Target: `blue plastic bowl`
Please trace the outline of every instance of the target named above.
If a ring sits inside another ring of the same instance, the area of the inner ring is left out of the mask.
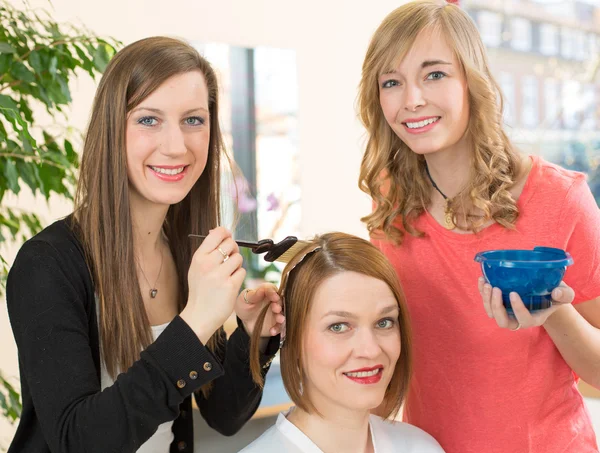
[[[477,253],[475,260],[481,264],[483,274],[487,282],[494,287],[501,289],[503,303],[508,313],[513,314],[509,296],[512,291],[518,293],[526,307],[532,312],[549,308],[552,304],[551,291],[560,284],[568,265],[573,265],[573,260],[570,254],[561,249],[546,247],[536,247],[532,250],[496,250]]]

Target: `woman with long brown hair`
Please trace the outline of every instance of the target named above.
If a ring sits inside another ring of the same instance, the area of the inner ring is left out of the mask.
[[[220,167],[224,152],[218,117],[218,87],[214,71],[192,46],[175,39],[156,37],[135,42],[115,54],[99,84],[84,145],[74,213],[56,222],[23,245],[8,276],[7,305],[19,355],[24,410],[9,452],[193,452],[191,394],[208,424],[224,435],[232,435],[252,416],[261,399],[261,389],[252,380],[248,363],[249,335],[254,333],[263,338],[260,362],[263,376],[278,345],[276,341],[268,342],[271,333],[278,333],[276,296],[259,300],[266,290],[256,291],[248,306],[238,294],[245,275],[238,247],[220,221]],[[227,340],[222,326],[237,304],[240,325]],[[252,332],[262,305],[272,307],[263,332]],[[200,246],[188,238],[189,233],[208,235]]]
[[[502,124],[502,95],[489,66],[484,46],[476,27],[465,11],[441,0],[410,1],[389,14],[375,32],[364,59],[359,98],[360,114],[369,136],[361,167],[360,187],[374,199],[374,211],[364,219],[373,240],[395,266],[407,298],[414,334],[414,372],[404,412],[405,420],[432,434],[447,452],[589,453],[599,451],[590,418],[576,385],[578,376],[600,388],[600,213],[583,174],[567,171],[536,156],[523,156],[508,139]],[[552,292],[553,306],[530,313],[516,292],[509,295],[513,316],[504,308],[500,290],[484,284],[475,256],[480,251],[500,249],[531,249],[538,245],[567,249],[576,263],[565,272],[565,284]]]
[[[328,233],[311,240],[288,264],[284,270],[279,290],[285,313],[285,326],[282,330],[281,372],[285,388],[295,405],[291,410],[279,414],[276,424],[245,449],[242,453],[373,453],[444,453],[434,439],[420,429],[405,423],[385,420],[369,412],[385,404],[379,411],[385,417],[394,418],[402,405],[411,375],[412,354],[410,325],[404,296],[393,267],[376,247],[366,240],[343,233]],[[256,330],[251,341],[251,368],[256,383],[264,384],[259,351],[260,337]],[[270,324],[266,306],[256,322]]]

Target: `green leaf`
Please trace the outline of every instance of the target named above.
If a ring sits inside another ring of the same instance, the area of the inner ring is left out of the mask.
[[[72,100],[67,80],[63,76],[59,76],[57,77],[58,85],[59,83],[61,93],[63,97],[66,101],[65,103],[69,103],[73,101]]]
[[[29,134],[28,130],[24,129],[19,135],[20,140],[21,138],[22,144],[22,149],[25,154],[29,154],[33,155],[34,153],[34,149],[32,148],[36,147],[36,144],[32,137]]]
[[[44,72],[44,67],[43,67],[39,53],[36,51],[32,51],[29,55],[28,59],[29,63],[31,66],[38,74],[39,75]]]
[[[8,72],[9,70],[10,65],[13,60],[13,56],[9,54],[0,54],[0,74],[4,74]]]
[[[5,42],[0,42],[0,53],[5,54],[11,54],[16,53],[16,51],[9,43]]]
[[[37,167],[35,163],[27,162],[23,160],[18,160],[16,164],[17,170],[20,177],[27,185],[35,195],[38,189],[39,181],[39,176],[36,177]]]
[[[29,123],[33,123],[34,122],[33,113],[29,106],[29,105],[25,97],[22,97],[18,105],[20,110],[23,114],[25,118]]]
[[[10,190],[16,194],[19,194],[20,188],[18,181],[18,177],[19,177],[17,169],[15,162],[11,159],[4,159],[4,174],[7,179],[8,185],[9,190]]]
[[[5,415],[6,417],[8,410],[8,402],[5,395],[4,396],[3,392],[0,392],[0,408]]]
[[[19,110],[17,105],[15,101],[10,97],[9,96],[0,94],[0,109],[4,112],[9,112],[13,115],[18,115]]]
[[[17,61],[13,63],[11,70],[12,74],[13,74],[15,79],[23,82],[30,83],[34,83],[36,79],[35,74],[28,69],[23,63]]]
[[[71,143],[66,138],[64,141],[64,147],[68,161],[75,166],[78,166],[78,156],[76,152],[75,152]]]
[[[56,56],[52,56],[48,70],[49,70],[49,72],[53,77],[56,76],[57,70],[58,59]]]
[[[106,49],[105,45],[99,45],[95,50],[93,59],[95,67],[100,71],[103,72],[106,68],[110,59]]]
[[[46,197],[47,200],[52,192],[65,196],[68,198],[72,197],[63,182],[65,175],[64,171],[54,166],[41,164],[39,171],[40,177],[43,184],[43,188],[42,192]]]
[[[77,45],[73,45],[80,60],[79,64],[93,77],[95,75],[94,71],[95,69],[92,61],[81,47]]]

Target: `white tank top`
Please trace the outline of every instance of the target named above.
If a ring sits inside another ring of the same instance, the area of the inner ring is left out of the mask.
[[[169,453],[170,445],[174,440],[174,436],[172,432],[172,428],[173,420],[159,425],[157,430],[137,451],[137,453]],[[102,359],[101,370],[101,386],[102,390],[114,384],[114,381],[107,372],[104,361]],[[154,341],[159,337],[168,325],[168,323],[156,326],[151,326]]]

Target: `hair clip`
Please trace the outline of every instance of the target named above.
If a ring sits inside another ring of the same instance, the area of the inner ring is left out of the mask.
[[[299,240],[294,236],[288,236],[276,244],[270,239],[261,240],[257,242],[238,240],[234,240],[239,246],[251,249],[254,254],[258,254],[267,253],[264,257],[265,261],[271,262],[276,261],[284,263],[290,262],[295,255],[310,243],[306,241]],[[204,235],[188,234],[188,237],[192,238],[196,238],[204,240],[207,237]]]
[[[282,302],[282,314],[285,316],[286,311],[285,308],[286,301],[285,296],[285,292],[287,285],[288,278],[291,272],[310,255],[317,251],[321,250],[321,246],[317,244],[313,244],[313,247],[306,250],[302,256],[287,270],[286,274],[282,276],[280,287],[280,295]],[[281,324],[280,335],[280,349],[283,347],[286,336],[286,327],[287,319]],[[295,258],[301,255],[298,252]]]

